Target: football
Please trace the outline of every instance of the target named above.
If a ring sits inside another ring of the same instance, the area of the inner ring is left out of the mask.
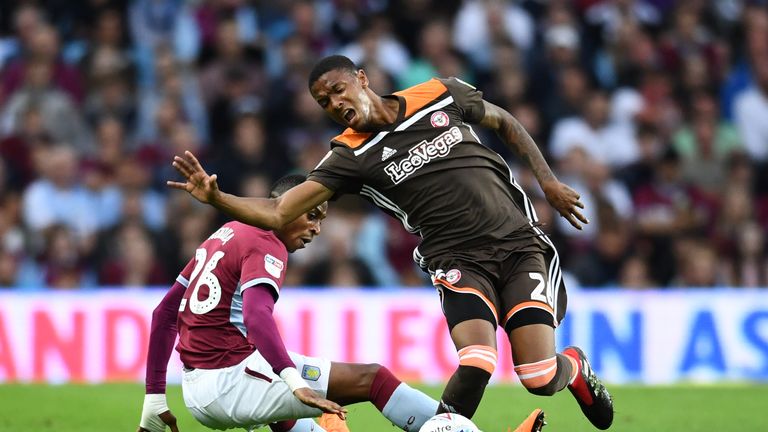
[[[419,430],[419,432],[481,432],[479,428],[469,419],[460,415],[452,413],[441,413],[430,418]]]

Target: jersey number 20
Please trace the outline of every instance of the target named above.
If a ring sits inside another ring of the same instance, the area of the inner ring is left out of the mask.
[[[546,282],[543,275],[539,273],[529,272],[529,277],[533,280],[537,281],[537,285],[532,292],[531,297],[532,300],[536,300],[547,304],[554,308],[554,297],[552,288],[551,284]]]
[[[189,281],[195,281],[194,289],[189,299],[190,311],[195,314],[204,314],[214,309],[218,304],[221,298],[222,291],[219,280],[213,272],[219,261],[224,257],[225,253],[221,251],[216,251],[206,263],[207,249],[201,248],[196,250],[195,257],[196,263]],[[208,297],[202,300],[198,300],[198,292],[204,284],[209,290]],[[199,275],[199,278],[195,278]]]

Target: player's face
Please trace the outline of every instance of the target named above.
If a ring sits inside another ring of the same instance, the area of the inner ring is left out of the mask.
[[[369,93],[364,90],[368,87],[368,79],[364,72],[360,70],[354,74],[347,70],[341,69],[335,69],[327,72],[319,77],[312,86],[310,90],[313,97],[324,110],[329,117],[341,125],[357,130],[364,130],[370,119],[372,102]]]
[[[326,202],[311,210],[284,227],[282,230],[274,232],[277,236],[285,245],[290,253],[303,248],[313,240],[315,236],[320,235],[322,220],[326,218],[328,205]]]

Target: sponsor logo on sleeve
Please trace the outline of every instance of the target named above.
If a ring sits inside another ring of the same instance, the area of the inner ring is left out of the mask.
[[[319,367],[315,366],[308,365],[304,365],[302,369],[302,374],[301,372],[302,377],[306,380],[314,381],[318,381],[321,376],[321,371]]]
[[[284,267],[284,263],[280,260],[273,256],[269,254],[264,256],[265,267],[266,271],[271,275],[276,278],[280,278]]]

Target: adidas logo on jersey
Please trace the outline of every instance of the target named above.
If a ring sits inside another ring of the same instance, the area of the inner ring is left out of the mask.
[[[398,150],[387,147],[384,147],[381,158],[382,162],[393,156],[397,151]]]

